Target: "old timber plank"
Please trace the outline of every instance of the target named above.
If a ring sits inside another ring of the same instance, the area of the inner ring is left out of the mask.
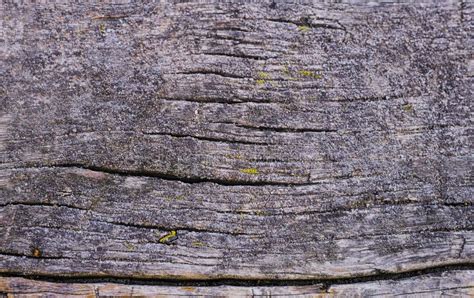
[[[160,3],[76,4],[55,2],[36,4],[7,2],[1,12],[3,34],[0,100],[0,271],[3,284],[30,282],[17,276],[202,280],[320,280],[375,276],[459,265],[472,270],[462,271],[459,287],[471,287],[474,258],[472,152],[473,4],[462,2],[380,5],[337,3]],[[92,286],[71,286],[71,291],[90,290]],[[248,294],[249,289],[235,289]]]

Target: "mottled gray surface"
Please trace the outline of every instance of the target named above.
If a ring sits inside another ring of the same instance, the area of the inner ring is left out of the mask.
[[[403,272],[458,264],[469,269],[461,274],[472,277],[474,259],[472,147],[473,3],[453,1],[444,3],[372,5],[361,2],[357,4],[203,3],[53,4],[4,4],[1,13],[2,26],[0,106],[0,270],[1,274],[148,278],[269,280],[345,278]],[[469,277],[457,284],[467,287]]]

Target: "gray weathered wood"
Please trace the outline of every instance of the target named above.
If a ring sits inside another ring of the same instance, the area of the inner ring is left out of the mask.
[[[21,4],[5,3],[1,15],[3,33],[0,99],[0,272],[9,282],[19,276],[51,276],[148,278],[152,279],[321,280],[371,276],[458,265],[470,270],[460,272],[459,287],[471,286],[474,258],[471,103],[474,68],[472,33],[474,4],[455,0],[441,4],[293,3],[165,3],[79,4],[63,3]],[[390,291],[390,282],[375,292]]]

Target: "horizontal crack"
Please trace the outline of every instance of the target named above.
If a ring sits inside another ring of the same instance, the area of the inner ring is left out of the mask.
[[[219,56],[230,57],[246,59],[257,60],[266,60],[269,58],[265,57],[252,55],[237,53],[231,53],[213,52],[206,52],[202,54],[213,56]]]
[[[274,19],[266,19],[267,21],[279,23],[290,24],[298,26],[306,26],[312,28],[320,28],[327,29],[338,30],[347,31],[344,27],[339,24],[339,26],[334,25],[325,23],[317,23],[306,21],[296,21],[285,19],[278,19],[272,18]]]
[[[93,20],[108,20],[121,19],[129,17],[129,15],[97,15],[99,16],[94,16],[90,18]]]
[[[260,45],[264,45],[263,41],[256,41],[245,39],[240,38],[232,36],[225,36],[216,34],[212,35],[209,34],[205,36],[211,39],[224,40],[229,41],[240,44]]]
[[[250,79],[249,77],[241,76],[233,74],[220,71],[204,70],[201,70],[197,71],[191,71],[172,73],[167,73],[170,74],[178,74],[191,75],[195,74],[206,75],[217,75],[223,77],[239,79]]]
[[[264,101],[260,102],[250,101],[244,101],[239,99],[229,98],[206,97],[196,97],[190,98],[182,97],[178,98],[168,97],[160,97],[160,99],[172,101],[176,101],[191,102],[205,104],[222,104],[233,105],[237,104],[256,103],[256,104],[263,103],[269,103]]]
[[[92,274],[74,275],[34,274],[22,272],[0,272],[0,277],[20,277],[34,280],[59,283],[110,283],[136,285],[178,286],[210,287],[227,285],[234,286],[256,287],[259,286],[294,286],[321,285],[321,290],[328,290],[332,285],[365,283],[374,281],[395,280],[401,280],[421,276],[434,274],[438,275],[447,271],[464,270],[474,270],[474,262],[466,262],[468,263],[449,264],[402,272],[391,272],[378,269],[374,269],[375,274],[369,274],[358,276],[336,278],[338,277],[298,279],[280,279],[234,278],[185,279],[178,276],[174,279],[167,278],[145,277],[129,277],[110,275],[96,275]]]
[[[178,232],[181,231],[189,232],[204,233],[219,234],[223,234],[235,236],[244,235],[259,235],[257,234],[249,234],[236,232],[226,231],[221,231],[209,229],[201,228],[197,228],[177,226],[168,226],[148,224],[144,224],[128,223],[114,221],[94,220],[93,221],[110,224],[136,228],[155,229],[159,230],[168,231],[174,230]]]
[[[191,138],[200,140],[213,142],[228,143],[242,144],[259,145],[270,145],[267,143],[261,142],[257,142],[238,140],[231,140],[223,138],[217,138],[207,137],[188,135],[184,134],[170,133],[158,132],[148,131],[144,131],[143,134],[148,135],[162,135],[174,137],[179,138]]]
[[[227,186],[280,186],[289,187],[313,185],[320,184],[319,182],[306,182],[296,183],[272,181],[253,181],[237,179],[233,180],[228,180],[216,178],[194,177],[182,177],[171,174],[158,172],[151,170],[139,170],[121,169],[107,168],[102,166],[86,165],[78,163],[57,163],[59,164],[19,166],[12,168],[5,168],[2,170],[31,169],[39,169],[70,168],[74,168],[100,172],[108,174],[123,176],[158,178],[163,180],[180,182],[188,184],[213,183],[218,185]]]
[[[336,99],[320,99],[320,101],[325,102],[372,102],[383,101],[401,99],[419,96],[421,96],[422,95],[410,94],[389,94],[387,95],[379,95],[352,97],[348,97]]]
[[[234,123],[236,125],[235,126],[243,128],[251,129],[264,130],[278,132],[287,132],[296,133],[317,132],[324,132],[328,133],[332,132],[336,132],[339,131],[335,129],[321,128],[297,128],[279,127],[257,126],[246,125]]]
[[[227,27],[223,26],[224,27],[213,27],[213,29],[221,31],[231,31],[246,32],[250,32],[252,31],[243,28],[232,26]]]
[[[449,207],[467,207],[471,208],[474,203],[471,201],[464,201],[460,202],[443,202],[442,205]]]

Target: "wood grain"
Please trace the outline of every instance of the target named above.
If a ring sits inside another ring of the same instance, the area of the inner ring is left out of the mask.
[[[474,258],[472,154],[473,4],[461,1],[415,4],[235,2],[218,3],[184,2],[97,3],[77,4],[60,1],[37,4],[7,2],[1,14],[3,34],[0,98],[0,269],[2,286],[9,293],[24,283],[33,288],[50,286],[20,277],[122,278],[164,280],[341,280],[442,268],[455,281],[443,288],[429,277],[422,292],[440,296],[447,289],[463,296],[472,292]],[[337,285],[336,291],[356,291],[361,295],[399,293],[394,282]],[[250,296],[252,289],[267,293],[265,288],[222,286],[197,290],[200,295],[235,292]],[[70,284],[66,288],[76,295],[89,294],[95,286]],[[184,294],[182,289],[172,287],[143,289],[152,293]],[[296,286],[283,293],[303,293],[314,288]],[[114,285],[111,294],[130,291],[130,287]],[[419,283],[407,278],[413,293]],[[467,270],[453,271],[456,264]]]

